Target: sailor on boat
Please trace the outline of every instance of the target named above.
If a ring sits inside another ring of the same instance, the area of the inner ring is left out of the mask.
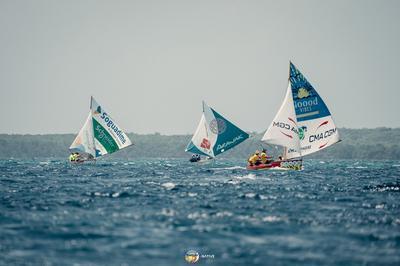
[[[71,155],[69,157],[70,162],[79,162],[80,160],[80,156],[78,152],[73,152],[75,153],[71,153]]]
[[[273,157],[267,156],[267,152],[266,149],[263,149],[260,155],[260,159],[262,164],[267,164],[272,162]]]
[[[257,149],[255,153],[255,154],[252,155],[248,160],[249,165],[252,166],[261,164],[260,152]]]
[[[334,144],[340,141],[340,138],[331,114],[321,97],[298,69],[290,62],[289,69],[289,78],[287,87],[285,97],[279,110],[261,140],[265,143],[280,146],[285,150],[278,160],[256,166],[248,165],[247,170],[256,170],[278,168],[283,169],[302,170],[302,157],[317,152]]]
[[[261,164],[266,164],[267,160],[267,157],[265,149],[264,148],[261,152],[259,158],[260,156],[260,160]]]
[[[200,155],[196,154],[193,154],[190,160],[188,161],[193,162],[197,162],[201,160],[201,159]]]

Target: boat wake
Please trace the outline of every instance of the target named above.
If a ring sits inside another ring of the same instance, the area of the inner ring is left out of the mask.
[[[275,167],[270,169],[271,170],[286,171],[291,170],[293,169],[280,167]]]
[[[255,180],[255,176],[256,178],[255,174],[246,174],[248,175],[240,176],[235,176],[232,178],[241,180],[246,179]]]
[[[215,168],[211,168],[211,170],[236,170],[241,169],[245,170],[246,168],[247,167],[239,166],[233,166],[231,167],[227,167]]]

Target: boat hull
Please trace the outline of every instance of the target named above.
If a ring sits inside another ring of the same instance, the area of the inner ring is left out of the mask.
[[[289,160],[275,161],[268,164],[264,164],[254,165],[250,166],[250,165],[247,166],[247,170],[296,170],[302,170],[302,159],[292,159],[294,160]]]
[[[195,164],[208,164],[214,162],[214,159],[203,158],[201,159],[196,161],[188,160],[191,162]]]
[[[71,164],[80,164],[86,162],[82,160],[79,161],[70,161]]]
[[[78,159],[80,160],[72,161],[68,161],[72,164],[78,164],[87,163],[85,164],[90,163],[95,163],[96,161],[96,159]]]

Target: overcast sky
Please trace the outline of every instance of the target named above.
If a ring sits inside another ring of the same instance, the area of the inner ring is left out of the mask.
[[[94,96],[123,129],[129,132],[173,134],[193,133],[201,116],[203,99],[213,108],[244,130],[261,132],[267,128],[282,102],[287,86],[289,59],[293,62],[315,87],[329,108],[338,127],[400,127],[399,113],[400,89],[398,85],[400,54],[400,1],[335,0],[331,1],[217,1],[171,1],[110,1],[0,0],[0,133],[77,133],[88,115],[90,95]]]

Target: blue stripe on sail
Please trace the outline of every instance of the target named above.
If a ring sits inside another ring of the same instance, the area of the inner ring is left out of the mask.
[[[210,122],[210,129],[218,133],[217,141],[213,147],[214,155],[215,156],[232,148],[239,144],[248,138],[249,138],[249,134],[248,134],[227,120],[214,110],[211,108],[215,116],[216,120]]]
[[[192,141],[189,141],[191,142],[187,145],[186,150],[186,151],[201,155],[207,156],[211,156],[208,154],[203,152],[196,147]]]
[[[328,116],[331,115],[327,107],[322,99],[313,87],[307,80],[299,70],[290,62],[290,76],[289,78],[291,83],[293,100],[294,102],[297,119],[298,122],[305,121]]]

